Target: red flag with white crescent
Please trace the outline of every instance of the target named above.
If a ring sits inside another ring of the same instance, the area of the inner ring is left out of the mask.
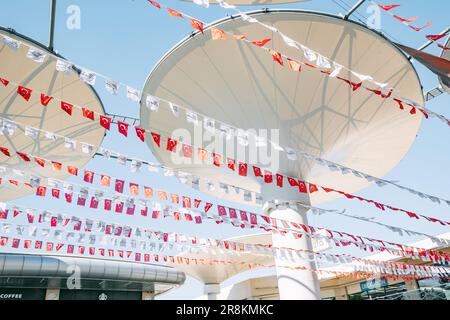
[[[251,43],[257,46],[262,47],[266,45],[267,43],[271,41],[270,37],[265,39],[252,41]]]
[[[145,134],[146,130],[142,128],[138,127],[135,128],[135,129],[137,137],[143,142],[145,142]]]
[[[40,97],[40,101],[42,106],[47,107],[49,103],[53,100],[53,97],[47,95],[43,93],[41,93]]]
[[[161,146],[161,136],[159,134],[152,132],[151,134],[153,139],[155,143],[158,147],[159,149]]]
[[[128,131],[129,125],[123,122],[118,122],[118,125],[117,123],[119,134],[120,132],[123,136],[127,137],[128,135]]]
[[[112,119],[108,117],[102,115],[101,117],[100,115],[100,125],[104,128],[108,130],[110,130],[110,126],[112,121]]]
[[[24,100],[29,101],[31,97],[32,91],[33,90],[19,85],[17,91],[18,94],[23,97]]]
[[[200,21],[196,19],[192,18],[191,19],[191,26],[195,29],[201,32],[202,34],[203,32],[203,22]]]
[[[94,111],[91,110],[86,108],[82,108],[83,117],[89,119],[93,121],[94,119],[95,121],[95,118]]]
[[[0,147],[0,152],[2,152],[5,156],[10,157],[11,157],[11,155],[8,149],[4,147]]]
[[[61,102],[61,109],[65,111],[67,114],[71,116],[72,115],[73,105],[69,103],[62,101]]]

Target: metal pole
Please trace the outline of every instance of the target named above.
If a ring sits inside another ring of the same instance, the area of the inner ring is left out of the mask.
[[[344,20],[348,20],[351,15],[367,0],[359,0],[347,13],[344,18]]]
[[[56,6],[56,0],[51,0],[50,26],[49,35],[49,42],[48,47],[50,51],[54,51],[54,36],[55,26]]]

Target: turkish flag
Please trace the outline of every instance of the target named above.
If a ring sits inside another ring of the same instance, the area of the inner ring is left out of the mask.
[[[53,100],[53,97],[47,95],[43,93],[41,93],[40,97],[40,101],[42,106],[47,107],[49,103]]]
[[[42,249],[42,241],[35,241],[35,249],[40,249],[38,250]]]
[[[359,89],[362,85],[362,82],[356,83],[349,80],[341,77],[337,77],[337,79],[339,79],[347,83],[347,84],[351,86],[353,92],[354,92]]]
[[[138,127],[135,128],[135,129],[137,137],[143,142],[145,142],[145,136],[146,130],[142,128]]]
[[[135,183],[129,183],[129,194],[134,196],[138,196],[139,194],[139,185]]]
[[[147,198],[152,198],[153,196],[153,189],[149,187],[144,187],[144,197]]]
[[[65,111],[65,112],[71,116],[72,115],[73,105],[63,101],[61,101],[61,109]]]
[[[399,4],[394,4],[392,5],[378,5],[380,8],[386,11],[390,11],[392,9],[396,8],[400,6]]]
[[[248,217],[246,212],[244,211],[240,211],[240,216],[242,221],[248,221]]]
[[[92,184],[94,179],[94,174],[95,176],[94,172],[86,170],[85,169],[84,176],[84,181],[88,183]]]
[[[169,138],[167,140],[167,148],[166,146],[167,151],[169,151],[174,153],[176,152],[177,142],[178,144],[177,140],[176,140]]]
[[[212,40],[222,40],[226,39],[226,35],[224,31],[220,29],[213,27],[215,28],[211,28],[211,34]]]
[[[127,137],[128,135],[128,131],[129,125],[123,122],[118,122],[118,125],[117,123],[119,134],[120,132],[123,136]]]
[[[65,199],[67,203],[72,203],[73,195],[73,193],[65,193]]]
[[[250,216],[250,221],[252,225],[256,225],[257,223],[257,215],[253,213],[251,213]]]
[[[253,166],[254,176],[257,177],[263,177],[261,169],[259,167]]]
[[[20,239],[13,239],[12,246],[12,248],[17,248],[15,249],[19,248],[20,243]]]
[[[6,237],[1,237],[0,240],[0,246],[4,247],[7,246],[8,242],[8,238]]]
[[[155,7],[159,9],[161,8],[160,4],[158,2],[151,0],[149,0],[147,1]]]
[[[277,186],[281,188],[283,187],[284,176],[280,174],[276,174],[276,176]]]
[[[201,32],[202,34],[203,32],[203,22],[200,21],[196,19],[192,18],[191,19],[191,24],[192,28],[193,28]]]
[[[222,161],[222,155],[215,153],[213,153],[213,162],[216,167],[221,167]]]
[[[288,64],[291,70],[298,72],[301,72],[302,70],[301,64],[296,61],[289,58],[287,58]]]
[[[169,15],[174,17],[178,17],[183,18],[183,15],[180,13],[170,8],[167,9]]]
[[[30,249],[32,245],[32,240],[25,240],[24,244],[24,248],[26,249]]]
[[[8,86],[9,82],[9,81],[3,78],[0,78],[0,83],[2,83],[6,88]]]
[[[418,32],[427,27],[432,25],[432,22],[431,21],[421,27],[416,27],[409,25],[407,26],[410,28]]]
[[[10,157],[11,157],[11,155],[8,149],[3,147],[0,147],[0,152],[2,152],[5,156]]]
[[[4,210],[0,210],[0,220],[6,220],[8,216],[8,210],[2,211]]]
[[[234,159],[228,158],[227,161],[228,168],[233,171],[237,170],[236,169],[236,161]]]
[[[233,208],[229,208],[229,217],[232,219],[237,219],[237,213],[235,209]]]
[[[273,50],[271,48],[270,52],[273,58],[273,60],[280,64],[282,67],[284,64],[281,53]]]
[[[115,191],[119,193],[123,193],[124,189],[124,183],[126,183],[122,180],[117,180],[116,178],[115,185]]]
[[[85,253],[85,246],[79,246],[78,249],[79,254],[84,255]]]
[[[101,175],[101,179],[100,184],[101,186],[110,187],[111,181],[111,180],[110,176],[106,175]]]
[[[124,204],[123,202],[118,202],[117,204],[116,202],[115,211],[117,213],[121,213],[123,212]]]
[[[224,206],[217,206],[218,208],[218,212],[219,216],[227,216],[226,210]]]
[[[30,162],[31,160],[28,155],[20,152],[16,152],[22,160],[26,162]]]
[[[306,183],[300,180],[298,181],[299,191],[299,192],[303,193],[307,193],[307,188]]]
[[[52,161],[52,164],[53,170],[57,171],[61,171],[62,169],[62,163],[57,163],[59,162]]]
[[[100,125],[105,128],[105,129],[110,130],[110,127],[112,120],[111,118],[101,115],[100,118]]]
[[[273,176],[271,172],[269,171],[265,171],[264,175],[264,179],[265,183],[269,184],[273,182]]]
[[[191,208],[191,201],[190,197],[184,196],[182,197],[183,201],[182,199],[183,203],[183,208]]]
[[[195,208],[199,208],[200,205],[202,201],[198,199],[194,199],[194,206]]]
[[[248,166],[246,163],[241,163],[243,162],[239,163],[239,175],[242,176],[247,176]]]
[[[428,35],[425,37],[429,40],[434,42],[439,40],[445,37],[448,34],[443,33],[445,34],[433,35]]]
[[[85,206],[86,204],[86,198],[84,198],[80,196],[79,196],[77,200],[77,205],[80,206]]]
[[[91,247],[89,249],[89,253],[91,256],[95,255],[95,248]]]
[[[133,206],[127,207],[127,209],[126,214],[129,215],[134,215],[135,211],[135,207],[136,207],[134,204]]]
[[[36,195],[41,197],[45,197],[47,188],[44,186],[40,186],[37,188]]]
[[[58,199],[60,198],[60,193],[61,193],[60,189],[57,189],[53,188],[52,191],[52,197]]]
[[[210,210],[213,205],[212,203],[206,203],[205,206],[204,210],[206,213]]]
[[[266,39],[265,39],[253,41],[251,43],[260,47],[262,47],[266,45],[269,41],[272,41],[270,40],[272,39],[268,38]]]
[[[50,226],[53,227],[57,227],[58,218],[56,217],[52,217],[50,222]]]
[[[67,169],[69,174],[76,176],[78,176],[78,168],[72,166],[68,166]]]
[[[151,134],[153,139],[155,143],[158,147],[159,149],[161,145],[161,138],[160,134],[159,134],[152,132]]]
[[[160,212],[158,211],[153,211],[152,214],[152,219],[158,219]]]
[[[407,23],[415,21],[417,18],[416,16],[409,18],[403,18],[397,15],[393,15],[394,18],[402,22],[407,22]]]
[[[162,201],[166,201],[167,199],[167,193],[163,191],[158,191],[158,199]]]
[[[19,185],[19,182],[15,180],[9,180],[9,183],[14,185],[17,186]]]
[[[24,100],[29,101],[31,97],[32,91],[31,89],[24,87],[19,85],[17,91],[18,94],[22,96]]]
[[[316,185],[310,183],[309,186],[309,191],[311,194],[319,191]]]
[[[93,111],[89,109],[85,108],[82,108],[83,117],[91,120],[95,120],[95,116]]]
[[[36,157],[34,157],[34,160],[39,166],[44,167],[45,167],[46,161],[44,159]]]
[[[108,199],[105,199],[104,202],[104,210],[109,211],[111,211],[112,207],[112,200]]]
[[[208,158],[208,154],[207,150],[202,148],[198,148],[198,156],[199,160],[204,161],[206,161]]]
[[[97,198],[95,197],[91,197],[91,203],[89,204],[89,208],[93,209],[97,209],[98,207],[98,202],[99,202]]]
[[[187,158],[192,158],[193,151],[192,150],[192,146],[185,144],[184,143],[182,148],[183,154],[183,156]]]
[[[292,187],[298,186],[298,182],[297,180],[290,177],[287,178],[290,185]]]

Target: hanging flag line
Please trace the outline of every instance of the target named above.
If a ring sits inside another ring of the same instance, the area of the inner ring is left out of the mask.
[[[258,228],[268,231],[278,233],[285,237],[288,232],[298,239],[300,234],[304,234],[307,236],[313,236],[317,233],[314,227],[278,219],[268,217],[264,215],[244,212],[239,210],[240,218],[237,215],[237,210],[233,208],[228,208],[229,214],[229,218],[227,215],[227,208],[223,206],[218,206],[218,215],[216,215],[194,209],[189,209],[183,208],[177,211],[173,210],[169,205],[163,211],[163,218],[173,217],[175,221],[182,221],[183,217],[188,222],[194,222],[198,224],[202,224],[204,219],[216,220],[216,224],[227,223],[239,228]],[[353,235],[348,233],[330,230],[323,228],[318,228],[318,230],[324,230],[327,234],[328,240],[337,247],[353,245],[359,249],[366,251],[374,252],[375,249],[381,252],[387,251],[392,254],[402,257],[410,257],[427,261],[443,262],[450,261],[450,255],[444,252],[438,252],[421,248],[411,247],[395,243]],[[152,219],[158,219],[160,215],[162,206],[158,203],[155,203],[152,215]],[[103,210],[110,213],[112,209],[112,200],[106,198]],[[35,195],[43,198],[46,194],[46,187],[39,186]],[[124,207],[124,202],[116,202],[115,213],[123,213]],[[69,193],[65,194],[66,203],[72,203],[74,191],[69,189]],[[99,201],[96,196],[91,199],[91,208],[98,209]],[[78,197],[77,206],[86,206],[86,196]],[[136,205],[133,203],[127,207],[127,214],[134,215]],[[143,209],[141,207],[141,216],[148,216],[148,206]],[[19,182],[10,180],[11,185],[19,186]],[[386,243],[397,249],[387,249]],[[55,196],[52,190],[52,198],[60,199]],[[28,187],[33,188],[30,183],[25,183]],[[353,239],[337,240],[345,237]],[[372,243],[367,244],[362,238]],[[192,214],[192,210],[200,212]],[[265,223],[258,222],[258,219],[264,221]]]
[[[388,99],[394,101],[401,110],[405,110],[405,105],[410,106],[409,113],[416,116],[418,109],[428,120],[429,116],[438,118],[442,122],[450,127],[450,120],[443,116],[425,108],[425,107],[407,98],[393,96],[394,88],[390,89],[385,93],[381,90],[370,88],[362,85],[363,82],[373,80],[372,76],[361,75],[351,71],[353,75],[356,75],[360,80],[359,84],[350,80],[337,76],[344,67],[336,63],[333,72],[329,60],[321,55],[317,56],[315,52],[304,46],[300,49],[304,51],[304,55],[311,63],[298,61],[280,52],[275,51],[265,46],[271,39],[265,39],[258,41],[251,41],[247,39],[246,35],[238,35],[230,34],[234,39],[243,41],[249,44],[254,45],[270,53],[272,57],[279,65],[284,66],[284,62],[283,58],[287,60],[290,70],[297,72],[301,72],[301,66],[306,66],[310,68],[316,69],[322,73],[327,75],[331,78],[335,78],[343,81],[351,87],[353,92],[362,87],[373,94],[380,96],[383,99]],[[221,40],[226,39],[227,35],[223,30],[214,27],[211,30],[212,40]],[[298,48],[298,44],[293,40],[286,36],[282,38],[289,46]],[[259,22],[254,18],[250,17],[242,12],[241,16],[245,22],[250,20],[254,23]],[[162,7],[174,10],[154,1],[146,0],[158,9]],[[183,18],[183,15],[193,19],[195,19],[183,13],[177,12],[176,17]],[[266,25],[265,26],[271,30],[276,28]],[[199,31],[203,34],[203,27]],[[377,83],[383,87],[384,84]],[[169,15],[173,16],[169,10]],[[312,64],[316,61],[316,65]]]
[[[308,194],[312,194],[319,191],[319,187],[327,193],[332,192],[342,195],[349,199],[356,200],[372,204],[380,210],[385,211],[388,209],[394,212],[400,212],[407,215],[413,219],[425,219],[430,222],[434,223],[438,223],[444,226],[450,226],[450,222],[445,221],[416,213],[361,197],[350,194],[345,192],[299,180],[295,178],[287,177],[290,186],[298,189],[300,193]],[[31,162],[32,157],[38,166],[45,167],[46,162],[51,163],[54,169],[61,172],[63,164],[59,162],[54,161],[32,156],[22,152],[16,151],[15,155],[19,156],[24,162]],[[273,176],[271,172],[267,171],[263,172],[259,167],[253,166],[253,173],[255,178],[263,178],[265,184],[273,184]],[[25,128],[25,134],[34,140],[38,139],[41,129],[29,128]],[[174,139],[168,138],[167,143],[167,151],[174,153],[177,152],[178,141]],[[7,126],[9,122],[15,126],[20,125],[20,123],[2,118],[0,116],[0,120],[7,121],[5,127],[8,134],[14,133],[16,129]],[[239,168],[238,172],[240,176],[248,176],[248,163],[239,163]],[[93,182],[95,174],[93,171],[85,170],[84,181],[89,183]],[[222,155],[213,153],[213,164],[218,167],[222,167]],[[74,149],[77,142],[64,136],[58,136],[65,139],[65,145],[67,148]],[[276,186],[282,188],[284,185],[284,176],[280,174],[276,174]],[[93,145],[87,145],[81,142],[83,152],[87,154],[91,154],[93,149]],[[132,165],[132,171],[136,172],[142,167],[143,161],[136,160]],[[236,172],[236,164],[235,160],[227,159],[228,167],[231,171]],[[6,156],[11,158],[12,154],[7,147],[0,146],[0,152]],[[68,173],[72,175],[78,176],[78,167],[67,166]],[[253,197],[252,192],[248,190],[244,190],[244,200],[248,201],[252,201]],[[220,182],[220,189],[227,194],[230,186]],[[187,183],[187,175],[178,173],[182,183]],[[139,194],[139,184],[130,183],[130,191],[132,187]],[[256,200],[257,204],[261,204],[263,200],[262,196],[255,193]],[[192,182],[192,187],[198,190],[197,176]],[[214,184],[208,180],[207,182],[209,190],[214,190]],[[161,137],[158,133],[158,139],[154,140],[158,147],[161,147],[160,139]],[[116,179],[116,183],[120,182],[121,190],[123,193],[124,181]],[[121,164],[125,164],[128,158],[122,155]],[[165,168],[165,176],[171,176],[175,174],[172,172],[168,172]],[[431,197],[431,201],[440,203],[439,198]],[[187,158],[186,151],[186,144],[183,148],[183,155]],[[106,175],[99,175],[105,178],[110,182],[111,177]],[[203,157],[208,154],[206,150],[199,148],[203,153]],[[56,137],[56,134],[43,131],[48,135]],[[188,152],[190,157],[192,157],[192,147]],[[422,197],[424,194],[411,190]],[[157,133],[152,133],[153,139]],[[150,164],[149,169],[155,169]],[[450,201],[444,200],[448,205]],[[239,191],[235,188],[235,192]]]
[[[431,21],[420,27],[411,26],[410,22],[416,21],[417,17],[416,16],[409,18],[403,18],[390,11],[396,8],[401,6],[397,4],[389,5],[381,5],[373,0],[369,0],[373,5],[377,6],[397,20],[411,29],[417,32],[419,32],[428,27],[432,25]],[[440,48],[444,50],[450,50],[450,48],[436,42],[448,35],[448,33],[444,33],[442,34],[434,34],[426,35],[426,38],[436,44]]]
[[[42,230],[41,234],[46,237],[50,237],[51,230],[55,230],[55,238],[60,240],[63,236],[63,231],[56,229],[60,227],[77,232],[66,231],[65,240],[69,241],[74,239],[77,234],[79,243],[87,239],[86,233],[90,234],[89,240],[91,244],[95,244],[99,235],[103,237],[100,242],[106,242],[110,239],[112,245],[117,246],[117,242],[114,237],[122,238],[121,247],[126,246],[127,240],[135,242],[131,245],[134,249],[138,240],[140,249],[146,249],[150,244],[144,239],[161,241],[165,243],[173,243],[177,246],[177,250],[182,252],[186,250],[185,247],[194,248],[209,249],[205,246],[213,246],[223,249],[225,253],[241,255],[248,251],[257,255],[267,255],[272,256],[277,255],[282,257],[293,258],[293,253],[303,260],[316,261],[316,255],[319,260],[325,260],[329,262],[352,263],[356,262],[371,266],[381,267],[386,265],[386,261],[370,260],[346,254],[330,254],[306,250],[258,244],[249,244],[241,243],[230,240],[221,240],[187,235],[162,231],[158,231],[136,227],[132,227],[104,221],[60,214],[54,214],[46,210],[36,216],[36,208],[24,208],[14,205],[0,204],[0,221],[3,220],[3,232],[8,233],[4,228],[10,229],[15,227],[19,235],[23,235],[25,229],[29,230],[27,234],[37,236],[37,230]],[[28,225],[14,224],[21,214],[26,216]],[[398,263],[404,269],[412,269],[410,264]],[[7,215],[13,210],[13,215]],[[38,229],[36,225],[43,227]],[[290,257],[285,253],[291,253]]]
[[[99,255],[103,257],[117,257],[123,260],[164,265],[168,263],[182,265],[199,265],[238,265],[245,266],[250,269],[263,268],[278,268],[294,270],[307,270],[320,274],[331,274],[335,276],[351,276],[360,279],[372,279],[381,275],[378,273],[368,273],[375,268],[370,266],[358,265],[347,265],[355,271],[338,271],[327,269],[308,268],[304,266],[299,266],[252,263],[245,261],[234,261],[219,259],[209,259],[166,255],[160,252],[170,249],[170,245],[160,245],[159,250],[148,250],[144,252],[139,252],[135,250],[118,250],[102,247],[87,245],[77,245],[60,242],[51,242],[39,240],[32,240],[22,237],[17,237],[13,238],[2,236],[0,239],[0,247],[9,247],[16,250],[20,249],[21,242],[23,242],[23,248],[27,250],[31,249],[44,251],[48,254],[56,253],[61,254],[64,247],[67,247],[66,252],[63,256],[70,256],[74,255],[79,256],[92,256]],[[390,262],[386,264],[386,268],[382,267],[375,271],[386,271],[384,278],[412,280],[414,279],[435,278],[447,277],[449,272],[443,267],[435,267],[412,265],[412,269],[420,276],[410,276],[406,275],[410,270],[398,264]]]
[[[399,188],[412,194],[435,202],[445,201],[450,207],[450,203],[448,200],[420,192],[393,182],[375,177],[365,173],[309,154],[303,151],[286,147],[284,148],[269,140],[255,135],[255,141],[259,144],[267,145],[264,140],[267,140],[275,149],[286,152],[287,158],[295,162],[298,154],[305,158],[312,160],[332,170],[340,170],[343,174],[350,173],[356,177],[365,179],[370,182],[374,182],[379,186],[387,184]],[[85,118],[94,121],[96,114],[99,119],[99,124],[105,129],[110,130],[112,119],[86,108],[72,104],[45,94],[42,92],[40,98],[42,106],[47,107],[53,99],[60,102],[62,111],[63,110],[71,117],[74,108],[80,109]],[[242,145],[247,146],[249,142],[248,139],[249,134],[244,132],[244,130],[222,123],[219,131],[230,138],[233,130],[237,132],[238,140]],[[179,110],[183,108],[186,112],[186,120],[195,125],[199,124],[199,114],[186,108],[175,105],[166,100],[175,116],[179,116]],[[6,87],[11,83],[17,86],[17,93],[23,97],[26,101],[30,100],[33,90],[22,86],[7,79],[0,78],[0,82]],[[155,142],[162,137],[159,134],[153,133],[141,127],[134,127],[138,138],[143,142],[146,133],[151,133]],[[153,96],[147,96],[146,103],[150,110],[157,112],[159,109],[161,99]],[[215,122],[221,123],[214,119],[203,116],[205,129],[215,131]],[[435,116],[450,126],[450,120],[429,110],[423,111],[424,117]],[[128,136],[129,124],[122,122],[118,122],[117,125],[120,133],[125,136]],[[401,100],[395,99],[401,109],[405,109],[405,103],[414,108],[410,110],[415,114],[416,110],[414,106]],[[134,101],[140,101],[141,93],[134,92],[130,97],[127,90],[127,95]],[[389,95],[384,95],[380,92],[374,92],[386,99]],[[95,78],[95,74],[90,77],[84,76],[90,79]],[[107,91],[111,91],[107,83]],[[95,84],[95,80],[94,82],[89,84]]]
[[[338,211],[330,211],[326,212],[315,210],[311,210],[311,214],[320,216],[324,214],[328,214],[331,213],[362,221],[369,223],[378,225],[384,227],[388,229],[394,233],[396,233],[402,237],[403,237],[405,232],[407,236],[423,236],[429,239],[434,243],[439,246],[446,246],[450,245],[450,240],[415,231],[399,227],[388,225],[374,220],[376,217],[368,218],[358,215],[354,215],[346,214],[345,211],[340,212]],[[305,205],[297,204],[307,208],[309,207]]]
[[[0,146],[0,152],[9,157],[16,156],[26,162],[31,162],[33,159],[37,166],[45,168],[47,163],[52,165],[53,170],[62,171],[63,167],[67,167],[67,172],[73,176],[81,176],[78,168],[63,164],[63,163],[31,155],[21,152],[11,153],[8,148]],[[123,195],[127,184],[125,180],[113,177],[109,175],[96,173],[95,171],[84,169],[83,181],[89,184],[93,184],[96,176],[100,177],[99,183],[101,187],[107,188],[111,188],[111,182],[115,180],[114,187],[114,191],[118,194]],[[396,211],[400,211],[408,215],[409,218],[420,219],[424,219],[429,222],[434,223],[438,223],[444,226],[450,226],[450,222],[443,221],[438,219],[418,214],[379,203],[374,203],[377,208],[385,211],[386,208]],[[130,196],[138,196],[141,192],[141,187],[146,199],[152,198],[154,193],[153,188],[148,186],[140,186],[140,184],[131,181],[128,183]],[[190,208],[192,204],[191,198],[187,196],[181,196],[173,193],[169,195],[172,203],[179,203],[182,198],[183,207]],[[34,186],[39,185],[41,178],[29,173],[30,179],[30,183]],[[157,192],[160,200],[168,200],[167,192],[159,189]],[[59,180],[50,178],[51,184],[54,189],[58,184]],[[16,175],[23,176],[25,172],[18,170],[12,170]],[[132,171],[135,172],[139,171],[142,165],[135,165]],[[89,193],[90,188],[79,185],[80,190],[88,190],[85,192]],[[202,200],[195,199],[195,206],[198,208]],[[102,194],[104,191],[93,190],[95,194]],[[344,193],[346,197],[351,199],[355,196]],[[0,167],[0,173],[6,171],[6,168]],[[212,204],[206,202],[205,206],[210,208]],[[357,200],[368,202],[369,200],[362,198]],[[71,184],[61,181],[66,186]],[[147,201],[140,198],[139,201]],[[188,183],[183,180],[182,183]]]

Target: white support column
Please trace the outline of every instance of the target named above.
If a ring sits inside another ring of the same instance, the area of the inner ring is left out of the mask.
[[[309,271],[315,267],[315,263],[308,261],[299,259],[294,262],[287,259],[282,259],[275,257],[276,265],[285,266],[290,266],[294,267],[303,266],[309,270],[293,270],[285,268],[277,268],[278,285],[280,300],[320,300],[320,285],[316,272]],[[306,214],[308,210],[297,205],[295,210],[291,207],[281,206],[266,207],[266,211],[271,218],[275,218],[290,221],[308,226],[307,218]],[[282,247],[305,250],[312,250],[312,246],[311,241],[308,237],[304,236],[300,239],[294,239],[292,235],[282,235],[274,233],[272,238],[274,247]]]
[[[204,291],[204,292],[207,296],[208,300],[217,300],[220,293],[220,284],[205,284]]]

